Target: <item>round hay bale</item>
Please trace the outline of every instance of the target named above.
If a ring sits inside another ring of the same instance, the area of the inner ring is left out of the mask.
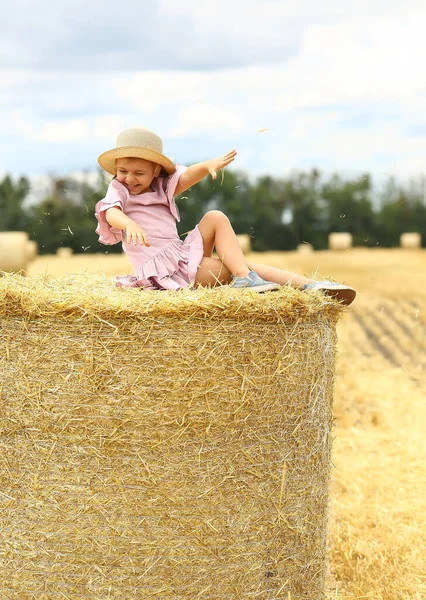
[[[91,600],[95,598],[163,599],[288,598],[295,600],[325,600],[329,484],[333,430],[332,400],[336,338],[335,325],[344,308],[326,298],[286,288],[265,296],[229,287],[152,293],[114,288],[111,279],[84,275],[58,279],[42,277],[25,280],[12,275],[0,278],[0,317],[7,335],[0,336],[1,395],[0,400],[1,504],[2,551],[7,560],[0,561],[0,586],[20,598],[38,594]]]
[[[27,246],[29,237],[26,232],[0,232],[0,271],[11,272],[25,272],[29,260],[27,250]]]
[[[73,254],[73,249],[68,247],[61,247],[57,249],[56,253],[57,257],[62,258],[70,258]]]
[[[27,243],[27,253],[28,261],[31,261],[35,259],[38,254],[38,246],[37,242],[33,240],[29,240]]]
[[[237,237],[240,246],[242,250],[245,255],[250,253],[252,248],[251,242],[251,238],[249,235],[245,234],[238,234]]]
[[[417,249],[421,248],[422,242],[422,238],[420,233],[416,232],[405,232],[400,235],[400,244],[401,248],[408,249]]]
[[[353,242],[353,237],[351,233],[345,232],[334,232],[329,234],[328,239],[329,250],[335,250],[339,251],[346,250],[352,248]]]
[[[300,254],[309,254],[313,253],[314,249],[312,245],[308,243],[302,243],[297,246],[297,252]]]

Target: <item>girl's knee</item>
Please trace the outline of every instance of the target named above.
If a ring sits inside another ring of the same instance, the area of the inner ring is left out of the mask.
[[[205,215],[210,221],[216,222],[221,221],[225,221],[223,220],[229,221],[228,216],[227,218],[226,214],[219,210],[214,209],[207,212]]]

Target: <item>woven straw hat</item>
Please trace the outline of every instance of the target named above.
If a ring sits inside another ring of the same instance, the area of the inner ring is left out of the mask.
[[[123,131],[118,135],[115,148],[101,154],[98,158],[99,165],[106,171],[111,174],[116,175],[117,171],[115,161],[119,158],[139,158],[151,161],[162,166],[164,170],[167,174],[172,174],[176,168],[173,162],[163,154],[163,144],[161,138],[153,132],[141,126],[136,126]]]

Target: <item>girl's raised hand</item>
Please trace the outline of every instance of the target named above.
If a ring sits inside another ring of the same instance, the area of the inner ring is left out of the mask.
[[[135,245],[141,244],[149,247],[150,244],[146,235],[143,229],[133,221],[126,226],[126,235],[127,243],[132,243]]]
[[[235,149],[222,156],[224,157],[208,160],[208,168],[209,172],[213,179],[217,179],[217,172],[222,169],[228,165],[234,160],[237,153]]]

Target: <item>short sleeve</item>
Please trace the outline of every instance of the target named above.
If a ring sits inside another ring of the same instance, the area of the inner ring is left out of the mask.
[[[171,175],[163,179],[163,188],[169,203],[171,213],[178,222],[180,221],[180,214],[174,199],[176,188],[178,184],[180,178],[182,174],[186,171],[187,167],[181,165],[177,165],[175,172]]]
[[[112,245],[122,241],[122,230],[113,227],[107,222],[105,213],[109,208],[116,207],[124,212],[124,209],[127,198],[126,191],[123,185],[114,179],[109,186],[105,198],[97,203],[95,209],[95,215],[98,221],[96,232],[99,236],[99,242],[108,245]]]

